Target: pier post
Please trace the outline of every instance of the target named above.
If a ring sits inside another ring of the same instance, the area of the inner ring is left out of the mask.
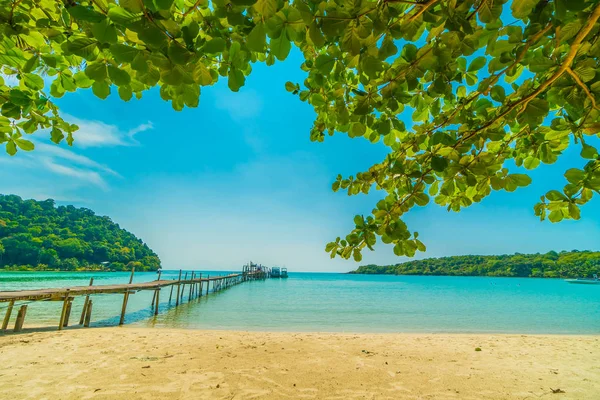
[[[89,295],[86,295],[86,296],[83,307],[79,323],[80,325],[84,323],[84,319],[86,314],[87,308],[89,301]],[[90,280],[89,286],[92,286],[93,284],[94,279],[93,276]]]
[[[155,291],[155,295],[156,299],[154,313],[155,316],[158,315],[159,305],[159,296],[160,288],[157,288]]]
[[[178,306],[179,305],[180,285],[182,271],[180,268],[179,274],[177,288],[176,302],[176,306]]]
[[[170,304],[172,297],[174,285],[169,285],[171,286],[169,300],[169,304]]]
[[[125,292],[123,301],[120,319],[119,325],[123,325],[126,311],[126,308],[129,296],[129,290],[128,288],[126,292]]]
[[[84,321],[84,327],[89,327],[91,318],[92,308],[92,300],[89,300],[88,305],[87,303],[86,313]]]
[[[192,297],[193,290],[194,284],[194,280],[195,272],[192,272],[191,275],[191,281],[188,298],[188,302],[191,301]]]
[[[71,289],[67,289],[63,302],[63,305],[60,319],[58,329],[61,330],[63,329],[69,300],[69,290]]]
[[[151,308],[155,307],[154,306],[157,295],[157,291],[155,289],[155,292],[154,292],[151,304]],[[158,273],[158,277],[157,281],[160,281],[162,271],[159,271]]]
[[[5,314],[2,326],[2,330],[4,331],[7,329],[8,325],[12,312],[15,301],[16,300],[11,300],[6,311],[6,314]]]
[[[181,297],[180,302],[183,303],[183,299],[185,291],[185,282],[187,279],[187,277],[188,273],[186,272],[184,277],[184,281],[181,293]]]
[[[207,282],[206,295],[210,294],[209,293],[210,279],[210,275],[208,275],[207,278]]]
[[[67,303],[67,307],[63,324],[64,327],[67,327],[68,325],[69,320],[72,307],[72,300],[69,300]]]
[[[22,305],[19,310],[17,316],[15,323],[14,330],[12,331],[17,332],[18,332],[22,330],[23,325],[27,309],[27,305]]]
[[[202,297],[203,282],[202,281],[202,273],[200,273],[200,278],[198,285],[198,297]]]
[[[124,295],[124,296],[121,313],[119,325],[123,325],[126,311],[126,308],[128,300],[130,293],[129,289],[127,289]],[[130,274],[129,284],[132,284],[133,279],[135,270],[135,267],[132,267],[131,276]]]

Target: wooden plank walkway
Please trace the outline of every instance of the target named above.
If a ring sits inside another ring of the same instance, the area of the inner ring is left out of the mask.
[[[224,276],[220,276],[209,278],[200,278],[176,280],[158,280],[149,282],[125,284],[90,286],[79,286],[60,288],[52,288],[31,290],[13,291],[0,291],[0,302],[28,300],[62,300],[67,294],[71,296],[101,294],[120,293],[124,293],[130,291],[153,290],[167,286],[178,285],[186,285],[197,284],[203,282],[217,282],[242,276],[242,274],[231,274]]]
[[[3,321],[0,332],[6,332],[8,327],[15,302],[56,301],[62,301],[63,305],[58,326],[59,331],[68,325],[73,301],[76,296],[85,296],[79,324],[87,328],[90,324],[93,302],[90,295],[109,294],[123,294],[123,301],[121,309],[119,326],[124,323],[129,296],[139,291],[150,290],[154,291],[151,306],[156,316],[159,311],[159,298],[161,289],[171,287],[168,303],[172,301],[175,287],[176,287],[175,302],[176,307],[183,303],[184,295],[188,290],[187,301],[209,293],[211,284],[214,293],[245,281],[268,278],[269,270],[251,263],[243,268],[243,272],[221,276],[211,277],[203,277],[195,272],[191,272],[189,280],[187,271],[183,279],[181,269],[177,279],[171,280],[161,280],[161,271],[157,280],[149,282],[132,283],[135,271],[133,269],[128,284],[94,285],[92,277],[88,286],[81,286],[13,291],[0,291],[0,303],[9,302]],[[28,305],[21,303],[15,322],[13,331],[17,332],[22,329]]]

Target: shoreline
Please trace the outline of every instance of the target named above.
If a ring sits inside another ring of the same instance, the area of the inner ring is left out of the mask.
[[[313,329],[300,330],[296,329],[269,329],[261,328],[253,329],[249,328],[197,327],[176,327],[160,325],[149,325],[151,319],[146,319],[135,322],[127,323],[121,326],[117,325],[91,325],[87,327],[75,323],[62,329],[64,331],[122,329],[159,330],[190,332],[218,332],[264,334],[312,334],[335,335],[352,335],[375,336],[404,335],[461,336],[517,336],[540,337],[555,337],[559,336],[572,337],[600,338],[600,332],[539,332],[517,331],[482,331],[416,330],[381,330],[363,331],[359,330],[345,331],[333,331]],[[47,324],[24,326],[21,331],[14,333],[10,325],[6,332],[0,331],[0,338],[15,335],[58,331],[57,323]]]
[[[319,399],[511,399],[535,398],[549,394],[556,399],[589,399],[600,394],[600,367],[597,362],[600,352],[600,335],[462,334],[275,332],[206,330],[162,328],[157,329],[126,326],[0,335],[0,355],[4,364],[0,376],[0,398],[112,399],[125,396],[129,398],[266,399],[298,398]]]

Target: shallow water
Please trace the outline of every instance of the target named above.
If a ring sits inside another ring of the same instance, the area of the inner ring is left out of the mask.
[[[152,292],[140,292],[130,297],[126,322],[141,326],[189,328],[282,331],[404,332],[482,332],[600,334],[600,285],[572,285],[561,280],[524,278],[452,277],[357,275],[319,273],[290,273],[290,278],[247,282],[224,291],[197,299],[176,308],[168,304],[169,288],[161,293],[160,314],[155,318],[150,307]],[[0,290],[87,285],[91,276],[95,278],[95,285],[128,282],[129,273],[14,273],[0,272]],[[123,295],[93,295],[93,320],[95,325],[117,325]],[[60,314],[61,302],[36,302],[29,305],[25,326],[56,324]],[[83,298],[76,298],[70,323],[78,323]],[[134,283],[156,279],[156,273],[136,273]],[[176,278],[177,271],[163,271],[163,278]],[[206,272],[202,275],[225,275],[228,271]],[[2,314],[5,304],[0,304]]]

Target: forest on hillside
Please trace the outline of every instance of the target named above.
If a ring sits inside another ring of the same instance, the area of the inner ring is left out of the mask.
[[[511,255],[467,255],[414,260],[393,265],[364,265],[349,273],[362,274],[428,275],[475,276],[520,277],[567,278],[590,277],[600,272],[600,252],[574,250],[557,252],[553,251],[543,254],[522,254],[518,253]]]
[[[65,271],[98,270],[120,271],[135,268],[140,271],[151,271],[160,268],[160,259],[143,241],[131,233],[121,228],[108,217],[95,215],[94,211],[84,208],[77,208],[70,205],[56,207],[54,200],[50,199],[44,201],[24,200],[15,195],[0,195],[0,269],[9,270],[56,270]]]

